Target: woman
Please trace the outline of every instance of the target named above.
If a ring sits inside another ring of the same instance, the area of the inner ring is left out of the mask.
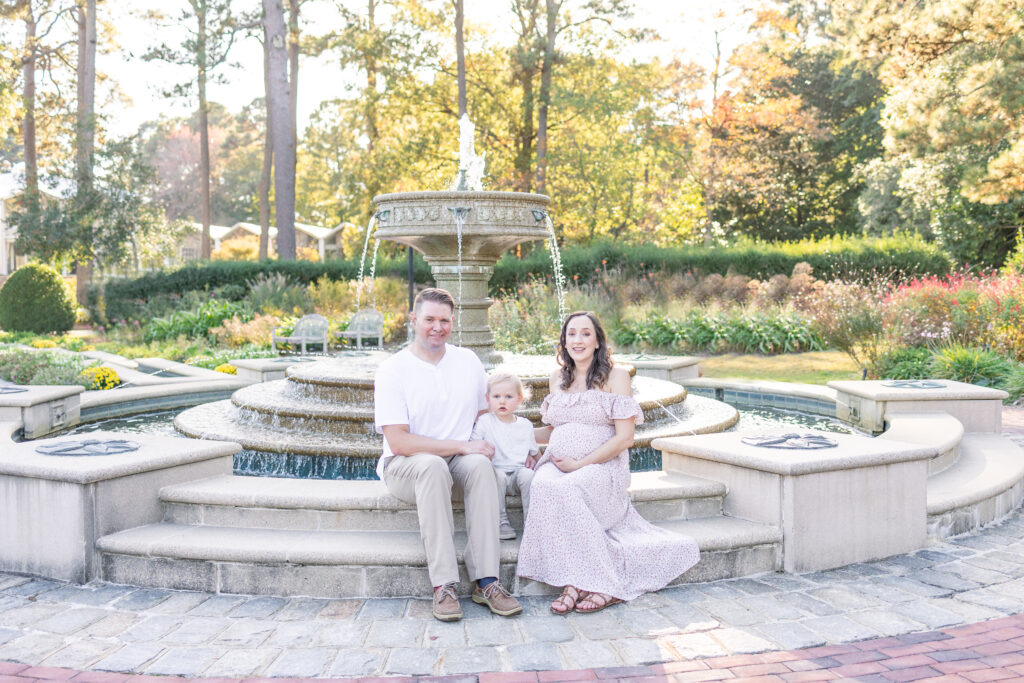
[[[553,613],[591,612],[663,587],[696,563],[700,555],[694,540],[655,527],[642,518],[631,505],[627,490],[630,480],[628,449],[633,443],[635,424],[644,420],[641,408],[632,397],[630,376],[625,369],[613,367],[604,332],[594,313],[578,312],[571,314],[562,326],[557,354],[560,367],[549,377],[550,392],[542,406],[542,421],[550,426],[537,429],[537,441],[549,445],[538,463],[532,485],[530,508],[519,552],[518,575],[565,588],[551,606]]]

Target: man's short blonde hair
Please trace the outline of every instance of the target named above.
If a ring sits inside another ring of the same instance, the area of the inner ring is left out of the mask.
[[[455,302],[451,294],[446,290],[439,288],[427,288],[418,293],[414,300],[413,309],[413,313],[418,313],[422,303],[428,301],[448,305],[453,313],[455,309]]]
[[[488,375],[487,385],[488,393],[497,384],[508,382],[514,386],[521,399],[528,400],[531,392],[528,387],[524,386],[519,376],[513,373],[501,371],[499,372],[493,372]]]

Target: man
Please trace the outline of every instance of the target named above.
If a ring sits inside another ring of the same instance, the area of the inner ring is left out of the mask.
[[[486,378],[482,364],[473,351],[447,344],[453,326],[454,300],[446,290],[430,288],[417,295],[412,314],[414,343],[380,364],[375,377],[375,421],[377,430],[384,435],[384,449],[376,470],[392,495],[417,507],[421,537],[427,558],[428,572],[434,589],[432,614],[441,621],[456,621],[463,616],[457,596],[458,577],[451,498],[453,483],[463,490],[468,542],[463,556],[470,579],[478,582],[471,598],[502,617],[521,613],[521,606],[497,581],[499,565],[498,504],[494,470],[490,461],[495,448],[485,441],[470,441],[474,420],[485,410]]]

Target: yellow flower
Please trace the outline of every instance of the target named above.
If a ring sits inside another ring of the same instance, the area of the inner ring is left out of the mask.
[[[229,363],[224,363],[215,367],[215,371],[227,374],[233,375],[237,375],[237,368]]]
[[[51,348],[55,348],[57,345],[53,340],[45,339],[35,339],[31,344],[32,347],[38,349]]]
[[[114,388],[122,382],[115,371],[110,368],[102,366],[93,366],[85,369],[80,373],[79,377],[83,382],[89,382],[89,390],[106,390]]]

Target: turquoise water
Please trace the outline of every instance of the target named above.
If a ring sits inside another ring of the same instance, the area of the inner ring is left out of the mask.
[[[315,456],[292,453],[268,453],[244,449],[234,456],[234,472],[241,475],[325,479],[375,479],[376,458],[348,458],[332,456]],[[776,430],[781,427],[790,427],[844,433],[855,433],[854,429],[838,419],[781,409],[738,407],[739,421],[733,430],[747,431]],[[132,434],[179,435],[173,427],[173,420],[179,410],[152,412],[124,418],[109,419],[82,425],[68,432],[74,434],[102,430]],[[660,470],[661,466],[661,453],[649,447],[631,449],[630,468],[635,472]]]

